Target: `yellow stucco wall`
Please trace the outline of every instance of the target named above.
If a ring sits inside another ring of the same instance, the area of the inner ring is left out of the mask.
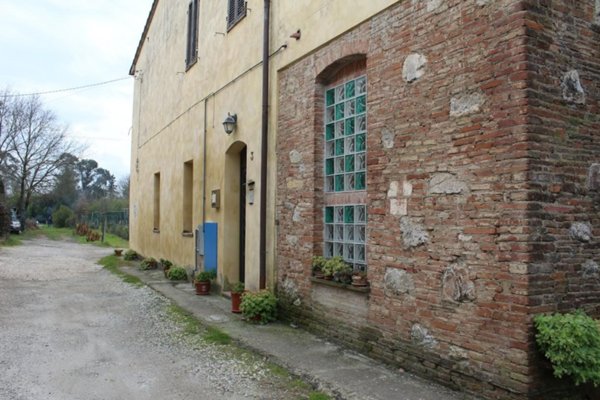
[[[158,1],[158,3],[134,67],[136,80],[135,85],[132,141],[130,245],[143,255],[169,259],[178,264],[192,266],[195,262],[194,238],[182,236],[183,206],[183,171],[185,162],[193,160],[193,227],[202,222],[203,138],[206,123],[206,220],[219,223],[219,282],[238,280],[238,193],[236,157],[242,142],[247,146],[247,179],[256,182],[254,205],[246,205],[246,287],[257,290],[259,282],[259,241],[261,106],[261,77],[263,0],[247,0],[248,15],[227,33],[226,24],[227,2],[200,1],[198,56],[196,64],[186,71],[185,56],[188,0]],[[275,280],[275,255],[274,251],[276,162],[277,71],[301,58],[396,2],[391,0],[306,0],[302,1],[273,1],[271,13],[271,53],[287,43],[286,48],[271,58],[271,77],[268,168],[267,249],[267,286],[272,287]],[[153,232],[153,193],[155,172],[161,175],[160,232]],[[237,130],[231,135],[225,134],[221,123],[229,111],[238,115]],[[210,192],[215,189],[221,190],[221,208],[210,208]],[[288,37],[300,28],[303,37],[297,41]]]

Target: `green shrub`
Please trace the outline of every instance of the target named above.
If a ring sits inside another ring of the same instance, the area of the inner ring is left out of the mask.
[[[162,265],[163,269],[170,269],[173,265],[173,263],[167,259],[160,258],[160,264]]]
[[[187,272],[184,267],[176,266],[172,266],[168,271],[168,279],[171,280],[175,281],[182,280],[187,280]]]
[[[252,292],[244,293],[241,303],[240,308],[244,317],[250,321],[265,324],[276,319],[277,303],[277,299],[274,294],[267,290],[263,290],[258,292]]]
[[[58,228],[62,228],[67,227],[69,222],[74,220],[74,214],[72,210],[68,207],[64,205],[62,205],[52,214],[52,218],[54,226]]]
[[[206,282],[216,278],[216,273],[213,271],[201,271],[196,275],[195,280],[198,282]]]
[[[97,241],[101,239],[101,236],[100,232],[92,230],[91,230],[87,233],[86,237],[86,241],[88,242],[92,242]]]
[[[547,315],[538,315],[534,317],[534,323],[537,330],[536,339],[538,346],[545,356],[552,364],[555,377],[571,376],[576,385],[591,382],[597,387],[600,383],[600,334],[597,323],[582,311],[572,313]]]
[[[124,260],[129,261],[134,261],[138,259],[139,257],[138,253],[133,250],[130,249],[126,251],[124,255]]]
[[[322,256],[314,256],[312,260],[312,269],[313,273],[318,272],[322,272],[324,266],[327,261],[327,259]]]
[[[158,264],[157,260],[152,257],[146,257],[140,264],[140,268],[141,270],[145,270],[156,269],[158,265]]]

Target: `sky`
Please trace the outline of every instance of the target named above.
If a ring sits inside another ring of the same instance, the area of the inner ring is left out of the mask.
[[[45,106],[56,114],[59,122],[67,126],[69,136],[87,146],[81,157],[93,159],[119,179],[129,175],[133,92],[133,77],[129,77],[128,73],[153,0],[111,0],[93,1],[71,0],[0,0],[0,91],[8,89],[15,93],[35,93],[72,88],[119,79],[124,79],[117,82],[90,88],[43,95],[39,96]]]

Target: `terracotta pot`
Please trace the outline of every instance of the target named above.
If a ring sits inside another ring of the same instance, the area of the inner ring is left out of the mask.
[[[121,256],[123,251],[122,249],[116,249],[115,248],[114,253],[116,256]]]
[[[196,291],[196,295],[209,295],[211,286],[210,281],[204,281],[200,282],[196,281],[195,284]]]
[[[241,309],[240,309],[242,293],[237,293],[231,292],[231,297],[232,307],[231,309],[232,313],[241,313]]]

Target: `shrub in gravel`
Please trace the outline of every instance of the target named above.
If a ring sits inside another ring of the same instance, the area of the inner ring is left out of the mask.
[[[176,281],[182,280],[187,281],[187,272],[184,267],[176,266],[172,266],[168,271],[168,276],[169,280]]]
[[[263,290],[258,292],[248,292],[243,294],[240,308],[244,317],[251,322],[257,322],[255,323],[265,324],[276,319],[277,303],[277,299],[274,294],[267,290]]]

